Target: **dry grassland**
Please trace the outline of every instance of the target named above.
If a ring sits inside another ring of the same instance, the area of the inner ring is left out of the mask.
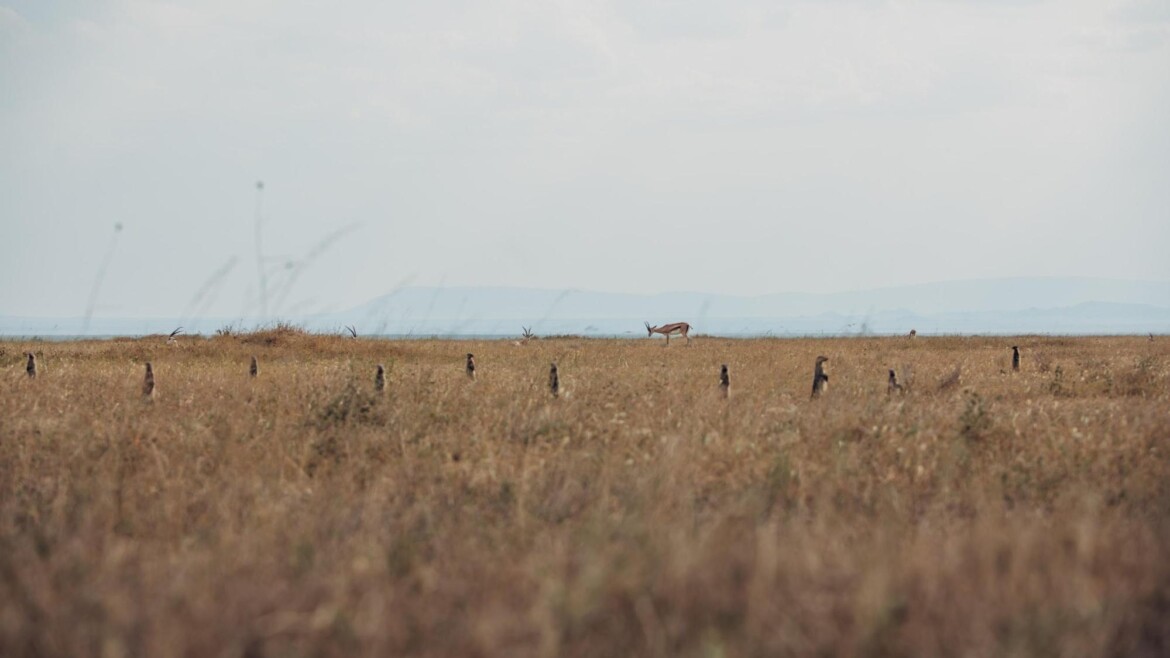
[[[1164,655],[1170,652],[1170,341],[1141,338],[890,338],[682,341],[551,339],[530,342],[381,341],[272,332],[165,343],[163,338],[69,343],[0,342],[0,656],[919,656]],[[809,401],[815,355],[829,355],[830,388],[824,398]],[[156,400],[140,400],[143,362],[155,364]],[[886,369],[897,368],[908,389],[902,397],[886,395]],[[558,361],[563,397],[553,401],[546,388],[550,361]],[[25,377],[23,351],[39,353],[42,372],[34,381]],[[731,400],[718,395],[719,365],[730,364]],[[463,371],[465,353],[475,352],[479,381],[469,382]],[[388,367],[384,396],[372,390],[377,363]],[[1023,370],[1011,374],[1009,345],[1022,345]],[[251,354],[259,356],[260,377],[247,376]]]

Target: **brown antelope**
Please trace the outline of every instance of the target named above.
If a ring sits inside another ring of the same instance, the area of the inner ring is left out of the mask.
[[[689,332],[691,327],[688,323],[684,322],[673,323],[655,327],[650,325],[648,321],[644,323],[648,332],[648,337],[652,337],[656,333],[666,336],[666,346],[669,346],[669,339],[672,334],[678,334],[685,338],[689,346]]]
[[[529,341],[537,338],[531,328],[522,326],[522,339],[518,341],[513,341],[513,346],[523,346],[527,345]]]
[[[814,378],[811,397],[816,398],[827,390],[829,375],[824,372],[823,363],[829,361],[828,357],[822,356],[817,356],[814,373]]]

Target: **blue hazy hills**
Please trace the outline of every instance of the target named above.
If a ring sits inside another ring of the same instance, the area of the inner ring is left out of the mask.
[[[212,333],[224,325],[243,329],[282,320],[316,331],[334,331],[351,324],[363,335],[512,336],[528,325],[538,334],[645,335],[643,320],[656,324],[687,320],[698,333],[737,336],[770,335],[903,334],[914,328],[921,334],[1138,334],[1170,332],[1170,281],[1124,281],[1089,278],[1015,278],[934,283],[824,294],[790,293],[744,296],[688,292],[636,294],[506,287],[403,287],[344,311],[275,318],[92,318],[88,332],[92,336],[163,334],[182,324],[188,333]],[[81,334],[82,318],[25,318],[0,316],[0,334],[11,336],[69,336]]]

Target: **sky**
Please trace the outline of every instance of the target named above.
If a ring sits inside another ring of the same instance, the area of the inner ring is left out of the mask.
[[[1074,276],[1170,281],[1170,0],[998,0],[644,1],[427,2],[255,0],[148,1],[0,0],[0,315],[125,317],[214,315],[267,317],[345,309],[407,285],[516,286],[649,293],[681,290],[742,295],[842,291],[950,280],[1027,276]]]

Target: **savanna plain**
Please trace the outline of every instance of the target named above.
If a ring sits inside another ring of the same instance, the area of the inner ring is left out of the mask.
[[[1170,339],[1138,337],[731,339],[657,340],[391,341],[311,334],[288,328],[219,336],[71,342],[3,341],[0,351],[0,656],[13,656],[1153,656],[1170,654]],[[815,356],[827,355],[830,387],[820,399],[810,399]],[[143,368],[152,361],[157,385],[153,401],[142,400]],[[731,397],[722,399],[717,380],[721,363],[730,365]],[[548,394],[548,369],[559,365],[561,396]],[[38,377],[25,376],[25,351],[38,355]],[[887,371],[896,369],[904,389],[887,394]],[[466,352],[477,356],[477,381],[463,372]],[[386,367],[386,390],[374,391],[375,365]],[[1011,371],[1011,344],[1021,346],[1022,369]],[[260,360],[257,378],[247,372],[252,354]]]

